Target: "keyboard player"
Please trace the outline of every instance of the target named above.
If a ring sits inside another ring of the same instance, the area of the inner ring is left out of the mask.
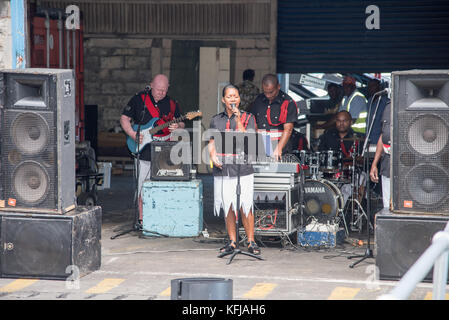
[[[280,90],[280,85],[277,76],[273,74],[266,74],[262,80],[262,93],[258,95],[249,111],[255,116],[257,125],[258,132],[264,133],[271,140],[271,150],[270,154],[275,160],[280,160],[283,154],[291,153],[292,148],[290,139],[298,114],[298,109],[294,100],[287,94]]]

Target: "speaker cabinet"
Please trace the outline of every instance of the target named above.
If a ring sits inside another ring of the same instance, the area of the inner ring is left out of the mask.
[[[445,216],[416,215],[408,214],[392,214],[388,209],[384,209],[375,215],[375,240],[377,252],[376,257],[376,265],[379,269],[380,280],[393,280],[400,279],[418,259],[431,244],[433,236],[438,232],[443,230],[449,220],[449,217]],[[431,270],[424,280],[431,281],[433,277],[433,270]]]
[[[101,262],[101,207],[85,207],[80,206],[64,215],[35,214],[1,211],[0,216],[1,243],[0,266],[0,277],[23,278],[57,279],[66,280],[70,275],[77,276],[83,276],[100,268]]]
[[[398,213],[433,214],[449,215],[449,70],[411,70],[413,71],[392,72],[392,87],[393,91],[392,108],[392,157],[391,178],[393,212]]]
[[[153,141],[151,144],[151,180],[163,180],[167,181],[190,180],[190,173],[192,160],[191,155],[191,147],[189,143],[172,141]]]
[[[233,300],[233,279],[217,278],[182,278],[171,280],[171,300]]]
[[[72,70],[52,69],[19,69],[15,70],[0,70],[1,142],[1,157],[0,180],[3,190],[0,197],[2,210],[11,210],[50,213],[65,213],[75,207],[75,103],[74,76]]]

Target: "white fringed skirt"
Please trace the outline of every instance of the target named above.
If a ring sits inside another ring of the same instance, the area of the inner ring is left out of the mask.
[[[215,216],[219,216],[220,210],[222,207],[226,218],[231,205],[233,211],[236,212],[237,200],[236,190],[237,184],[237,177],[221,176],[214,176],[214,212]],[[254,180],[254,174],[240,176],[241,193],[240,198],[240,206],[243,210],[243,213],[247,216],[253,209]]]

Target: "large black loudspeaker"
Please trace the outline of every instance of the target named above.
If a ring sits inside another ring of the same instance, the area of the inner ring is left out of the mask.
[[[186,180],[190,180],[191,160],[191,147],[189,143],[172,141],[153,141],[151,144],[151,180],[179,181]]]
[[[15,70],[0,70],[1,146],[1,157],[0,180],[2,189],[0,210],[16,211],[29,211],[37,213],[64,213],[75,208],[75,100],[74,75],[72,70],[52,69],[19,69]]]
[[[411,70],[413,71],[392,72],[392,152],[391,156],[392,166],[391,184],[393,213],[409,213],[449,215],[449,70]]]
[[[384,209],[376,214],[375,231],[375,239],[377,252],[376,257],[376,265],[379,269],[380,280],[396,280],[402,277],[418,259],[431,244],[433,236],[438,232],[443,230],[449,220],[449,217],[445,216],[418,215],[404,214],[392,214],[388,209]],[[433,270],[431,270],[424,279],[426,281],[431,281],[433,277]]]
[[[102,214],[101,207],[85,207],[79,206],[65,215],[45,214],[36,214],[0,211],[0,238],[1,242],[0,265],[0,276],[15,278],[19,277],[49,279],[59,279],[64,280],[72,275],[75,281],[77,276],[81,277],[100,268],[101,264],[101,228]]]

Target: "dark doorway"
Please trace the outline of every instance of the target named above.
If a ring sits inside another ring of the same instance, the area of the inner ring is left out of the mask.
[[[200,42],[198,41],[173,40],[172,45],[172,53],[170,70],[170,82],[169,95],[178,101],[180,105],[182,114],[190,111],[195,111],[199,109],[199,52]]]

